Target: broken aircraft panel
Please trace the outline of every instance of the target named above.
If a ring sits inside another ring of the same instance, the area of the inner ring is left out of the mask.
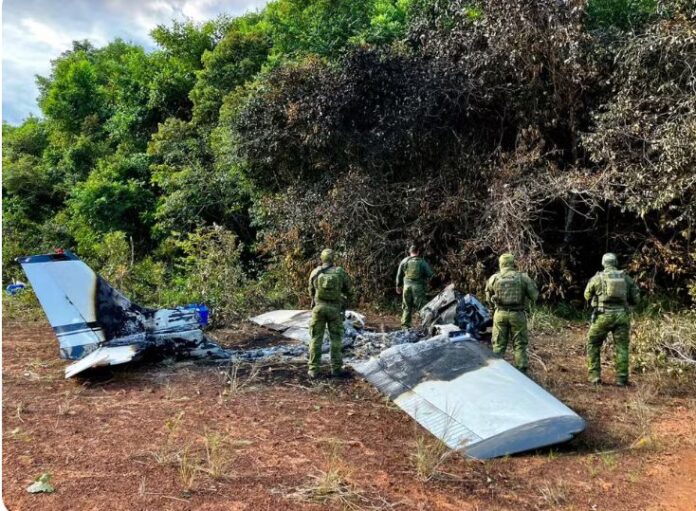
[[[228,358],[229,353],[207,339],[202,330],[207,309],[191,306],[157,310],[143,307],[131,302],[70,251],[24,257],[18,259],[58,339],[61,358],[78,361],[65,368],[66,379],[92,367],[121,364],[140,358],[145,353],[156,349],[157,354],[199,357]]]
[[[312,314],[310,310],[275,310],[250,318],[250,321],[258,325],[280,333],[287,338],[300,341],[308,345],[311,338],[309,331],[309,327]],[[354,311],[346,311],[346,318],[344,322],[344,329],[347,338],[351,338],[355,336],[356,329],[364,326],[365,320],[364,316]],[[325,335],[328,336],[328,330]]]
[[[367,361],[352,363],[354,370],[386,395],[415,420],[452,449],[460,450],[467,456],[478,459],[487,459],[530,450],[570,440],[585,428],[584,420],[556,398],[465,332],[457,331],[439,335],[417,343],[396,345]]]
[[[454,284],[450,284],[419,311],[422,329],[433,335],[437,330],[437,325],[455,324],[459,329],[468,333],[473,337],[482,338],[487,338],[486,329],[492,325],[492,317],[487,308],[474,296],[470,294],[464,295],[455,289]]]

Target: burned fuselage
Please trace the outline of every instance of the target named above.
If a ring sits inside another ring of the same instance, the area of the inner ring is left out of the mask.
[[[162,355],[227,357],[227,352],[205,337],[202,327],[207,319],[207,310],[199,306],[190,306],[167,309],[154,309],[142,307],[133,303],[98,275],[74,254],[66,252],[18,258],[59,341],[61,358],[80,361],[66,368],[66,378],[91,367],[120,364],[139,358],[149,351],[155,350]]]

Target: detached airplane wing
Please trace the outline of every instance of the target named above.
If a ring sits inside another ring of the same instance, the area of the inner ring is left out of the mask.
[[[585,428],[584,420],[564,404],[483,345],[465,333],[443,334],[421,342],[393,346],[367,361],[352,363],[353,368],[425,428],[452,449],[460,450],[467,456],[478,459],[487,459],[530,450],[570,440]]]
[[[172,309],[149,309],[133,303],[112,287],[74,254],[68,251],[58,253],[23,257],[18,259],[59,341],[61,358],[79,361],[65,368],[66,377],[71,377],[91,367],[126,363],[139,357],[147,350],[157,348],[164,354],[198,356],[226,357],[227,352],[205,338],[202,328],[207,310],[200,307],[179,307]]]

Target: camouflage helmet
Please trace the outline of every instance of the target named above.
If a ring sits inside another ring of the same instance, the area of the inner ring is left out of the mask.
[[[507,268],[514,268],[516,265],[515,257],[510,253],[503,253],[499,258],[499,265],[500,269]]]
[[[333,262],[335,257],[335,253],[332,249],[328,248],[325,248],[321,253],[320,258],[323,263],[331,263]]]
[[[618,260],[617,256],[613,253],[605,253],[602,257],[602,266],[605,268],[610,267],[614,268],[618,266]]]

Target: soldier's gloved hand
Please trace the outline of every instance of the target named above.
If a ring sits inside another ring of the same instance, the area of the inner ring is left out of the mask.
[[[402,293],[402,289],[401,287],[397,287],[395,288],[396,292],[397,295],[401,295]]]

